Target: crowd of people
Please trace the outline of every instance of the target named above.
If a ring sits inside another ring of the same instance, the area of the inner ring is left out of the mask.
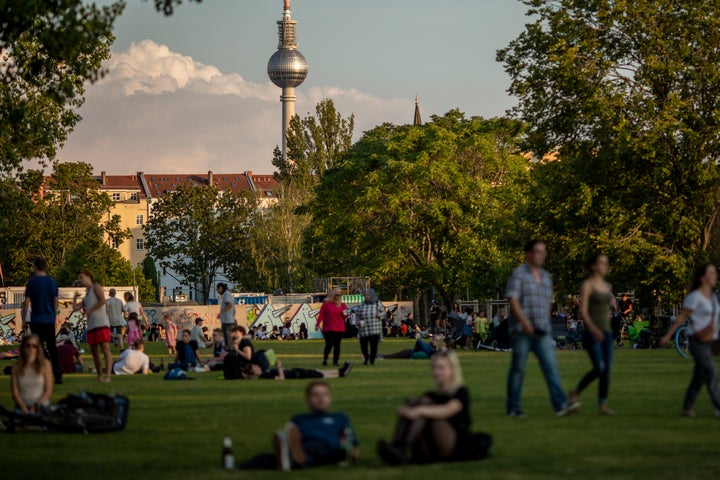
[[[473,346],[478,322],[497,335],[504,327],[511,352],[504,409],[509,417],[525,417],[520,401],[529,353],[536,355],[550,396],[550,403],[556,416],[570,415],[580,409],[582,393],[598,379],[597,405],[599,416],[614,415],[608,404],[614,345],[612,311],[627,309],[627,304],[616,304],[611,285],[605,279],[609,269],[609,258],[603,254],[594,255],[586,262],[586,279],[580,287],[578,314],[583,320],[582,340],[590,360],[590,368],[570,391],[563,389],[552,335],[553,281],[544,267],[547,251],[544,242],[534,239],[525,245],[525,262],[513,271],[506,285],[509,315],[503,309],[491,320],[457,308],[446,316],[457,336],[434,336],[428,343],[418,338],[413,348],[383,355],[385,359],[429,358],[435,389],[403,403],[398,409],[397,422],[389,441],[382,440],[377,443],[378,456],[389,465],[484,458],[492,441],[488,434],[471,431],[470,393],[464,383],[461,365],[455,350],[458,345]],[[332,290],[320,308],[315,328],[321,330],[325,341],[320,360],[324,369],[286,368],[272,349],[258,350],[253,343],[246,328],[228,320],[234,308],[226,297],[227,285],[217,287],[222,299],[218,316],[223,326],[214,330],[210,341],[204,336],[201,319],[192,329],[184,329],[176,341],[177,328],[169,314],[163,320],[169,354],[175,357],[167,368],[200,371],[221,370],[225,379],[266,380],[314,379],[306,388],[307,414],[298,415],[273,435],[273,454],[260,455],[243,463],[243,468],[279,468],[284,470],[343,461],[351,461],[359,455],[359,443],[348,415],[330,412],[330,386],[323,379],[348,377],[353,368],[353,362],[340,363],[342,342],[351,319],[339,289]],[[53,327],[57,302],[57,285],[46,273],[43,259],[35,260],[35,275],[28,284],[22,311],[31,308],[29,332],[21,342],[20,357],[11,370],[11,388],[17,411],[27,415],[49,403],[54,383],[62,383],[62,374],[83,370],[82,356],[70,339],[57,346]],[[72,309],[85,309],[88,317],[88,340],[98,381],[109,382],[112,374],[147,374],[155,369],[144,351],[143,335],[128,335],[128,346],[114,363],[109,348],[121,315],[137,333],[148,323],[141,306],[130,297],[120,309],[113,301],[114,291],[107,300],[90,271],[82,270],[78,278],[86,293],[76,292]],[[687,321],[695,368],[682,405],[682,416],[696,416],[693,408],[702,386],[706,386],[715,410],[720,411],[717,370],[714,358],[717,349],[720,303],[715,293],[719,275],[714,265],[706,264],[697,269],[681,312],[658,343],[665,346],[677,328]],[[366,289],[363,303],[354,309],[353,320],[365,365],[374,366],[388,313],[372,289]],[[200,348],[212,348],[212,355],[201,359]],[[450,328],[437,316],[436,328]]]

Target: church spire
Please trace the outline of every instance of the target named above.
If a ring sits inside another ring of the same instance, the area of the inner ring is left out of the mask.
[[[419,100],[417,95],[416,94],[415,104],[415,108],[413,125],[416,126],[420,126],[423,124],[422,123],[419,106]]]

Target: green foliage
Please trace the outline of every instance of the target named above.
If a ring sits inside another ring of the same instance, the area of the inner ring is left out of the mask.
[[[448,304],[461,295],[488,297],[496,295],[514,261],[507,247],[512,244],[513,208],[522,201],[522,189],[527,173],[527,161],[517,154],[516,141],[522,130],[520,123],[503,120],[466,119],[461,112],[454,110],[420,127],[383,125],[369,131],[348,152],[344,162],[324,176],[317,188],[315,201],[311,205],[313,220],[305,238],[306,254],[318,276],[358,275],[372,277],[373,283],[392,296],[410,292],[414,294],[432,286]]]
[[[581,259],[594,250],[610,252],[615,286],[618,291],[636,289],[645,300],[678,300],[694,263],[709,256],[720,207],[720,181],[717,164],[720,152],[720,49],[720,7],[713,1],[680,2],[673,0],[612,1],[608,0],[526,0],[534,21],[526,25],[525,31],[497,56],[513,79],[509,91],[520,99],[515,113],[530,125],[526,147],[540,157],[549,152],[556,153],[560,161],[538,165],[534,170],[534,183],[525,220],[533,233],[547,238],[553,252],[551,269],[559,275],[560,287],[569,292],[576,291]]]
[[[154,296],[153,300],[155,301],[160,298],[160,287],[157,268],[156,268],[154,259],[148,254],[144,259],[142,263],[142,272],[145,278],[149,280],[152,284]],[[142,291],[141,294],[142,297]]]
[[[151,216],[144,228],[149,254],[156,259],[162,267],[171,268],[183,278],[186,285],[198,288],[202,299],[208,299],[217,272],[222,269],[229,271],[248,271],[242,266],[247,260],[249,220],[258,200],[246,193],[219,192],[215,187],[193,186],[180,186],[177,190],[160,199],[153,207]]]
[[[63,143],[80,118],[76,111],[83,102],[83,96],[86,80],[96,80],[101,73],[101,62],[109,57],[109,47],[113,40],[112,25],[125,6],[122,0],[102,7],[79,0],[7,0],[0,3],[0,119],[0,176],[22,169],[22,162],[33,158],[53,160],[58,145]]]
[[[157,301],[156,290],[152,281],[144,276],[141,266],[133,267],[117,250],[102,242],[94,244],[87,242],[78,244],[68,252],[65,262],[59,267],[52,271],[59,285],[64,286],[71,286],[77,278],[79,270],[88,269],[93,273],[95,281],[106,286],[127,286],[138,285],[141,302]]]
[[[153,0],[157,11],[162,13],[167,16],[171,16],[174,12],[176,7],[183,4],[183,0]],[[187,0],[188,3],[194,2],[199,3],[203,0]],[[142,1],[148,1],[144,0]]]
[[[15,179],[5,178],[0,196],[3,200],[0,204],[0,245],[5,253],[1,259],[7,284],[22,285],[33,272],[30,267],[33,257],[42,256],[47,260],[51,271],[65,264],[69,252],[81,245],[88,256],[102,255],[105,246],[102,240],[109,238],[121,242],[129,237],[129,232],[119,226],[121,221],[117,215],[110,216],[109,211],[112,205],[110,198],[98,189],[99,185],[92,175],[92,167],[85,163],[60,163],[55,165],[52,177],[44,180],[40,171],[28,171]]]

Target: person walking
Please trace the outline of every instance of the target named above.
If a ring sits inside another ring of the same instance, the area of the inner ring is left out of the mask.
[[[520,398],[527,360],[530,350],[537,357],[550,393],[551,404],[557,416],[562,416],[575,411],[580,407],[576,404],[569,404],[562,386],[552,339],[550,315],[553,301],[553,283],[549,273],[543,267],[547,253],[545,243],[534,238],[525,245],[526,262],[514,270],[507,284],[506,295],[509,300],[511,315],[508,320],[511,336],[512,360],[507,382],[507,394],[506,409],[507,415],[514,417],[525,417],[520,407]]]
[[[27,330],[28,310],[30,331],[38,336],[40,340],[40,347],[47,351],[50,358],[55,384],[62,384],[62,376],[56,342],[56,313],[59,307],[59,291],[58,286],[54,279],[46,274],[48,264],[43,257],[36,257],[33,263],[34,275],[27,283],[21,313],[23,330]]]
[[[378,298],[374,289],[368,288],[364,293],[365,298],[364,303],[359,306],[356,313],[360,346],[364,360],[364,364],[374,365],[377,355],[378,346],[382,333],[382,319],[385,313],[384,307]]]
[[[688,332],[690,350],[695,363],[691,381],[687,388],[683,404],[681,415],[691,417],[696,415],[693,408],[702,386],[706,385],[717,416],[720,411],[720,392],[718,388],[718,374],[713,352],[713,342],[716,338],[718,333],[718,317],[720,313],[720,305],[714,291],[718,281],[718,273],[716,267],[711,264],[703,264],[695,273],[689,294],[685,297],[682,310],[673,324],[659,342],[660,348],[665,346],[679,326],[689,319]]]
[[[165,330],[165,342],[168,349],[168,353],[170,357],[175,357],[176,355],[177,327],[172,318],[172,314],[170,312],[166,312],[163,316],[163,327]]]
[[[121,299],[116,298],[116,290],[112,287],[109,291],[109,298],[107,298],[105,303],[108,316],[110,322],[111,332],[115,342],[121,350],[124,348],[123,332],[125,320],[123,314],[123,303]],[[129,340],[127,344],[131,345],[132,344]]]
[[[592,256],[587,262],[585,266],[588,277],[581,286],[580,301],[580,314],[584,323],[583,338],[583,343],[592,363],[593,368],[584,375],[574,390],[569,393],[569,403],[574,404],[579,404],[580,394],[594,379],[599,379],[598,392],[598,410],[600,415],[614,415],[613,411],[607,407],[610,374],[614,345],[610,311],[615,301],[611,286],[605,279],[609,266],[608,256],[602,254]]]
[[[81,292],[76,292],[73,301],[73,311],[78,311],[84,306],[87,318],[87,342],[90,346],[98,381],[105,382],[110,382],[110,377],[112,370],[112,356],[110,350],[110,324],[105,305],[105,296],[102,286],[94,280],[92,273],[86,269],[82,269],[78,276],[81,285],[87,289],[82,302],[77,301],[82,296]],[[100,360],[99,349],[103,352],[105,363],[104,372]]]
[[[341,341],[345,331],[345,321],[348,315],[348,311],[346,305],[342,302],[340,289],[335,287],[324,300],[317,317],[316,330],[322,327],[322,331],[325,343],[322,365],[326,366],[330,352],[333,351],[333,365],[337,367],[339,363]]]
[[[237,324],[235,317],[235,309],[234,298],[228,288],[227,284],[223,283],[218,283],[216,289],[219,296],[218,302],[220,306],[220,311],[217,316],[221,323],[225,339],[226,344],[230,346],[231,342],[232,330]]]

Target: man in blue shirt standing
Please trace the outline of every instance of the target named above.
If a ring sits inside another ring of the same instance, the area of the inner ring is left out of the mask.
[[[44,258],[38,257],[33,261],[34,275],[27,283],[22,309],[23,331],[27,328],[26,319],[27,311],[30,306],[30,329],[32,333],[37,334],[49,355],[51,361],[56,385],[62,383],[62,376],[56,342],[56,314],[59,304],[58,297],[59,293],[57,284],[54,279],[46,274],[47,264]]]
[[[528,242],[525,247],[526,262],[514,270],[507,284],[506,295],[509,301],[511,313],[509,326],[511,335],[512,361],[507,383],[507,399],[506,408],[508,416],[525,417],[520,408],[520,397],[528,355],[531,350],[538,359],[549,390],[552,404],[557,416],[563,416],[578,409],[579,404],[569,405],[567,397],[562,387],[555,352],[550,318],[553,301],[553,283],[549,273],[542,268],[547,254],[544,242],[535,239]]]
[[[293,467],[300,468],[336,463],[346,460],[356,460],[359,456],[359,448],[355,433],[349,418],[345,413],[330,413],[331,399],[330,387],[325,381],[313,381],[306,386],[306,402],[310,410],[309,413],[295,415],[284,429],[275,433],[273,442],[278,468],[287,471]]]

